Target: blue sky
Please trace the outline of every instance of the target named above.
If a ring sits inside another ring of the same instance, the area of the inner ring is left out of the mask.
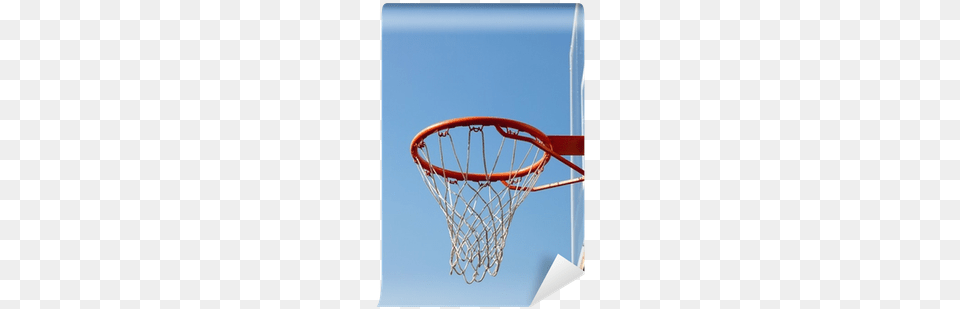
[[[386,4],[383,11],[382,34],[382,165],[382,233],[383,245],[381,306],[420,305],[449,306],[527,306],[557,253],[571,261],[571,188],[564,187],[531,193],[519,207],[511,224],[499,273],[496,277],[488,276],[481,282],[467,285],[461,275],[450,275],[450,238],[442,210],[425,186],[409,153],[410,140],[422,129],[441,120],[470,116],[496,116],[525,122],[550,135],[568,135],[571,130],[570,46],[574,4],[530,5],[400,5]],[[538,182],[542,184],[570,178],[570,169],[554,159]],[[581,114],[577,108],[575,123],[579,126]]]

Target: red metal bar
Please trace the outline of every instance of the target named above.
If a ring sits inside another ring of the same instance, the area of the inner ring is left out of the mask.
[[[583,168],[578,166],[572,162],[563,157],[563,155],[555,151],[556,146],[551,145],[552,149],[533,139],[515,134],[510,134],[504,130],[499,126],[495,126],[498,132],[505,137],[511,138],[528,142],[536,146],[542,150],[548,155],[560,161],[581,175],[585,175]],[[582,147],[583,136],[565,136],[558,139],[565,139],[566,145],[561,147],[571,152],[576,152],[576,139],[580,139],[580,146],[579,152],[583,153],[583,145]],[[532,192],[584,181],[585,177],[581,177],[535,187],[530,189]],[[528,187],[520,187],[511,185],[502,179],[501,182],[508,186],[511,190],[524,190]],[[553,142],[553,136],[548,136],[552,145]]]
[[[553,149],[556,153],[562,155],[573,155],[580,156],[584,155],[584,136],[551,135],[548,136]]]
[[[584,175],[580,177],[543,185],[531,188],[530,191],[534,192],[542,190],[566,185],[574,183],[583,182],[585,179]],[[515,186],[510,184],[505,181],[500,181],[512,190],[523,190],[527,187],[523,187]]]

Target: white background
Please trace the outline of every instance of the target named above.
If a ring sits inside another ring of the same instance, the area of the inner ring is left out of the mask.
[[[379,295],[379,1],[287,1],[36,1],[0,2],[0,308],[373,308]],[[960,3],[953,1],[679,1],[585,1],[587,76],[587,274],[541,304],[545,308],[960,308],[960,51]]]

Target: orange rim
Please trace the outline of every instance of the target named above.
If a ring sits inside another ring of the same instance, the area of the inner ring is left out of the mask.
[[[487,174],[467,173],[449,170],[431,164],[419,154],[418,150],[422,144],[423,140],[429,136],[442,130],[458,127],[471,126],[490,126],[512,128],[529,134],[534,137],[539,144],[534,146],[544,149],[552,149],[548,136],[534,127],[518,121],[503,118],[491,117],[463,117],[440,122],[426,128],[417,134],[412,141],[410,148],[413,159],[422,169],[447,178],[470,181],[507,181],[515,178],[522,177],[539,170],[549,161],[550,155],[545,152],[543,158],[526,167],[513,171]],[[507,138],[516,139],[505,135],[500,134]]]

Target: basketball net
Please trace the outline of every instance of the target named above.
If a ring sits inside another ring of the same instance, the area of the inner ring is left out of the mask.
[[[443,129],[432,134],[416,145],[418,153],[430,164],[448,171],[460,171],[460,178],[425,168],[415,162],[425,183],[445,215],[452,246],[450,258],[451,273],[461,275],[468,284],[482,281],[486,275],[496,276],[502,260],[507,235],[514,213],[534,186],[542,171],[542,166],[527,174],[514,173],[507,182],[491,181],[489,174],[516,171],[543,158],[545,153],[532,144],[505,137],[496,131],[494,125],[472,125]],[[456,179],[466,179],[468,173],[488,175],[486,179],[473,181]],[[500,125],[500,128],[511,134],[530,135],[522,131]],[[521,190],[511,189],[507,185],[520,186]]]

